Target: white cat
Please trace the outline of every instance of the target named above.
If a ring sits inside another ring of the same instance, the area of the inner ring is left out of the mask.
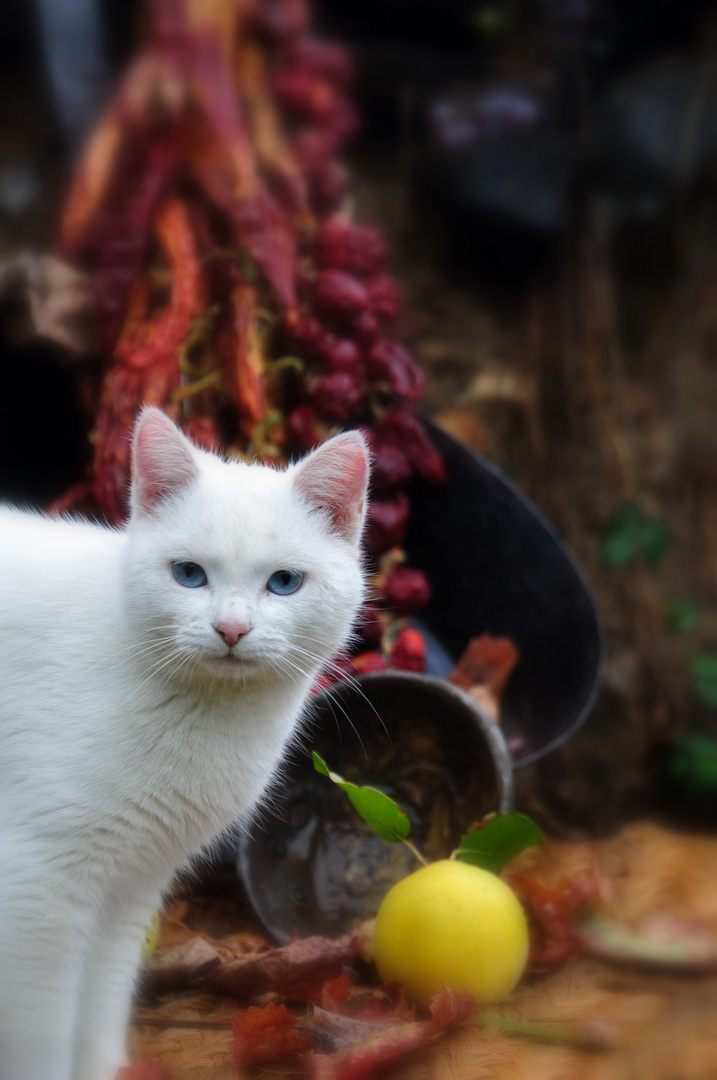
[[[346,641],[364,592],[359,545],[369,468],[365,444],[359,433],[340,434],[285,471],[222,460],[195,448],[160,411],[145,408],[134,433],[131,519],[122,532],[0,507],[0,1080],[111,1080],[125,1059],[125,1031],[145,928],[178,867],[256,803],[293,731],[315,675]]]

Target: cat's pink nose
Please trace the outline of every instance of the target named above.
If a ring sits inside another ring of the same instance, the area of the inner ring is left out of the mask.
[[[249,632],[250,628],[247,624],[236,622],[221,622],[214,627],[217,632],[222,638],[229,648],[233,647],[244,636]]]

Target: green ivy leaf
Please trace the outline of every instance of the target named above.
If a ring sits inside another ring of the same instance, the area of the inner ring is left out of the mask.
[[[608,569],[614,569],[628,564],[634,559],[637,551],[638,519],[638,507],[633,503],[627,503],[616,510],[608,521],[603,531],[602,556],[603,566]]]
[[[669,773],[684,791],[690,794],[703,794],[717,791],[717,741],[703,736],[686,735],[675,738],[673,745],[673,750],[669,763]]]
[[[609,519],[603,532],[602,553],[602,564],[607,569],[614,569],[626,566],[641,559],[648,567],[655,568],[663,560],[671,544],[671,533],[666,523],[660,519],[649,515],[636,501],[627,501],[620,506]]]
[[[358,786],[343,779],[339,774],[332,772],[317,752],[311,751],[315,771],[327,777],[343,790],[358,813],[377,834],[390,843],[398,843],[407,837],[410,831],[410,821],[402,809],[387,794],[368,786]]]
[[[690,659],[689,666],[693,679],[693,687],[698,697],[708,705],[717,708],[717,655],[709,654],[697,654]]]
[[[489,815],[484,822],[470,830],[462,836],[455,856],[460,860],[497,874],[504,866],[523,850],[543,843],[542,831],[528,816],[518,813],[513,814],[501,813]]]
[[[669,601],[666,611],[665,624],[667,629],[678,634],[686,634],[692,631],[700,621],[700,611],[696,604],[688,598],[682,597],[675,597]]]
[[[670,548],[672,541],[671,533],[666,523],[657,518],[644,518],[640,535],[640,550],[644,561],[650,569],[657,567],[663,560]]]

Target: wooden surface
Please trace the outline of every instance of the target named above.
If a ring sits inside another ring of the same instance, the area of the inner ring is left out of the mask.
[[[677,975],[623,967],[580,957],[549,973],[526,976],[509,1000],[496,1010],[507,1017],[538,1021],[588,1022],[616,1043],[610,1050],[589,1051],[542,1043],[493,1029],[468,1025],[445,1035],[427,1051],[394,1065],[384,1073],[391,1080],[635,1080],[709,1080],[717,1076],[717,975]],[[642,927],[651,919],[671,914],[717,937],[717,840],[669,832],[645,822],[627,826],[617,837],[599,842],[551,843],[520,856],[520,866],[547,881],[564,874],[578,874],[596,865],[607,875],[610,890],[605,902],[610,915],[625,927]],[[301,1076],[297,1068],[240,1070],[231,1066],[231,1015],[248,1004],[239,1000],[176,992],[157,1000],[139,999],[131,1038],[136,1055],[163,1063],[173,1080],[263,1080]],[[164,951],[197,932],[253,945],[257,931],[244,921],[238,890],[230,885],[211,900],[179,898],[164,920],[159,949]]]

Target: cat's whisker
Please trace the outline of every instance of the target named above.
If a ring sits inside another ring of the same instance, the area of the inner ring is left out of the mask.
[[[391,734],[381,715],[371,700],[364,691],[357,677],[348,674],[341,668],[340,673],[341,677],[340,681],[349,685],[366,704],[374,714],[380,725],[383,729],[390,743],[392,743]]]
[[[295,682],[304,681],[312,677],[312,669],[305,669],[285,655],[274,657],[274,665],[276,670],[283,671],[291,677]],[[298,679],[293,676],[299,675]]]
[[[169,680],[172,676],[178,674],[181,669],[191,661],[191,657],[188,657],[184,650],[178,647],[175,651],[171,653],[150,669],[144,679],[139,683],[138,688],[139,689],[146,685],[149,681],[156,678],[163,670],[162,685],[166,687]],[[179,659],[181,661],[173,668],[169,666]]]
[[[124,650],[124,655],[133,660],[139,660],[150,656],[154,653],[166,650],[167,646],[175,644],[175,637],[166,637],[145,645],[139,648],[135,647]],[[123,653],[118,654],[123,656]]]
[[[326,688],[325,693],[328,700],[332,707],[337,707],[343,715],[356,736],[362,751],[365,760],[368,764],[369,759],[363,739],[359,730],[346,707],[336,697],[335,683]],[[336,718],[334,714],[335,722]]]
[[[332,706],[337,706],[356,735],[365,757],[368,762],[368,757],[363,740],[359,731],[346,708],[335,696],[339,684],[331,684],[323,690]],[[351,676],[346,676],[343,669],[331,663],[324,666],[323,670],[327,672],[345,676],[342,680],[352,683],[358,694],[364,698],[375,713],[379,721],[387,732],[382,719],[372,704]],[[340,735],[340,729],[337,718],[334,716],[337,726],[337,731]],[[310,716],[311,702],[308,702],[308,711]]]
[[[389,739],[392,742],[390,733],[382,717],[373,703],[363,690],[356,677],[347,672],[345,668],[336,663],[335,658],[329,662],[324,664],[322,668],[325,673],[337,675],[339,682],[343,682],[349,685],[365,702],[373,713]]]
[[[164,634],[161,636],[154,635],[141,638],[137,641],[126,644],[123,648],[119,649],[117,655],[132,658],[141,657],[146,653],[158,650],[176,642],[176,631],[171,634]]]

